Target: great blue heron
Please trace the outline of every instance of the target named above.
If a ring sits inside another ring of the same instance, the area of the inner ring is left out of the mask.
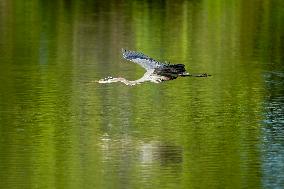
[[[186,72],[184,64],[175,64],[163,63],[159,62],[148,56],[143,54],[143,53],[122,49],[122,54],[124,58],[138,64],[139,65],[146,69],[146,73],[140,79],[132,81],[130,81],[124,78],[120,77],[115,78],[113,77],[107,77],[96,82],[101,83],[106,83],[121,82],[127,85],[134,85],[139,84],[143,82],[150,81],[150,82],[159,83],[163,81],[173,80],[180,76],[183,77],[187,76],[196,77],[206,77],[210,75],[206,74],[207,73],[201,74],[190,74]]]

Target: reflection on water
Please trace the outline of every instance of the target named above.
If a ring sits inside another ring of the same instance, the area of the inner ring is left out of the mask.
[[[111,139],[106,133],[101,139],[100,147],[102,152],[102,162],[104,166],[101,171],[103,172],[105,177],[111,179],[112,181],[118,179],[123,188],[131,188],[130,182],[133,182],[132,177],[134,177],[135,185],[139,186],[144,185],[148,187],[153,187],[154,185],[162,187],[165,184],[156,183],[156,179],[163,177],[172,181],[171,185],[180,183],[180,177],[182,173],[182,150],[180,146],[176,146],[164,144],[161,144],[157,141],[149,141],[147,144],[142,141],[134,140],[126,136],[121,139]],[[115,187],[115,184],[111,182],[107,182],[103,185],[111,188]]]
[[[181,188],[278,188],[284,185],[283,170],[284,151],[283,114],[283,1],[182,1],[178,2],[138,1],[71,1],[14,1],[2,0],[0,4],[0,176],[0,188]],[[168,60],[173,63],[183,63],[192,73],[207,72],[214,76],[207,78],[182,78],[157,85],[149,83],[133,87],[125,86],[121,84],[101,85],[92,82],[109,74],[113,76],[124,76],[131,81],[143,76],[144,70],[135,64],[122,60],[120,52],[122,48],[140,51],[159,60]]]

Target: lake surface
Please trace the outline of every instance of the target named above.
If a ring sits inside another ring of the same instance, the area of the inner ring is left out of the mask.
[[[203,188],[284,188],[284,21],[284,0],[275,0],[227,1],[223,0],[209,1],[129,1],[93,1],[65,0],[53,1],[33,0],[29,1],[1,0],[0,6],[0,188],[8,189],[13,188],[119,188],[124,189],[143,188],[184,188],[188,189]],[[203,78],[181,78],[160,84],[148,83],[131,87],[118,83],[102,85],[92,81],[108,76],[123,76],[133,81],[144,75],[144,70],[137,65],[122,59],[121,48],[140,51],[158,60],[185,64],[190,73],[209,73],[213,77]]]

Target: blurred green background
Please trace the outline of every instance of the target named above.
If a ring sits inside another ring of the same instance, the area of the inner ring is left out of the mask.
[[[0,0],[0,188],[8,188],[177,188],[280,188],[284,186],[284,110],[284,68],[283,63],[284,41],[284,0],[183,0],[169,1],[107,0],[103,1],[85,0],[62,0],[54,1],[32,0],[28,1],[12,0]],[[92,81],[108,76],[122,76],[134,81],[145,73],[141,67],[122,59],[121,48],[142,52],[158,60],[185,64],[188,71],[194,73],[207,72],[213,76],[208,78],[183,78],[159,84],[147,83],[132,87],[118,83],[107,85],[100,85]]]

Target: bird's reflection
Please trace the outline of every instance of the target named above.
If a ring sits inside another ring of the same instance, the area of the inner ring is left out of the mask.
[[[149,142],[151,143],[145,143],[140,146],[140,159],[142,164],[150,164],[159,162],[161,166],[165,166],[173,164],[178,164],[182,163],[183,157],[182,159],[183,153],[183,151],[181,147],[170,144],[166,144],[154,142]]]
[[[137,164],[137,163],[143,166],[156,165],[165,166],[169,166],[173,165],[182,164],[183,160],[183,150],[181,146],[176,145],[169,143],[157,141],[151,141],[147,142],[139,141],[135,141],[130,137],[115,139],[105,133],[101,138],[101,143],[102,161],[109,161],[116,162],[123,159],[122,157],[126,157],[124,155],[131,156],[126,159],[131,159],[133,163]]]

